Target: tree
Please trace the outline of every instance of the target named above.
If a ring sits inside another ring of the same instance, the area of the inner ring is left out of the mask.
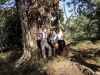
[[[74,7],[69,11],[72,12],[73,12],[71,16],[71,17],[76,18],[78,18],[78,15],[81,16],[80,14],[83,14],[85,18],[86,16],[87,18],[86,22],[84,19],[85,25],[85,29],[86,27],[85,31],[88,31],[86,33],[88,38],[90,36],[91,32],[93,32],[97,34],[97,37],[100,37],[100,33],[99,35],[100,31],[100,25],[99,21],[100,21],[99,17],[99,13],[98,15],[99,11],[100,1],[98,0],[72,0],[68,2],[65,4],[69,7]],[[92,27],[92,26],[96,28],[93,28],[95,29],[94,32]],[[67,22],[69,22],[69,19],[67,17]],[[83,28],[81,27],[77,26],[81,29]],[[80,23],[80,25],[82,21],[83,22],[82,20]],[[67,24],[71,25],[69,23]],[[71,30],[69,27],[70,31],[71,31]],[[66,0],[62,0],[64,1]]]
[[[100,7],[98,5],[96,12],[96,19],[98,19],[98,22],[96,23],[98,26],[97,37],[100,38],[100,13],[99,15],[100,11]]]
[[[5,17],[7,14],[5,14],[6,12],[6,10],[2,9],[2,6],[8,1],[6,0],[2,0],[4,1],[0,0],[0,52],[4,51],[3,50],[3,35],[4,37],[3,30]]]
[[[63,12],[61,8],[59,11],[56,11],[54,12],[52,18],[53,16],[52,25],[52,26],[59,27],[60,25],[63,29],[63,23],[64,21]]]
[[[35,52],[39,52],[37,50],[36,42],[36,38],[39,28],[44,27],[46,27],[48,30],[51,24],[51,20],[52,14],[54,11],[59,9],[59,0],[31,0],[33,1],[29,0],[25,1],[24,0],[20,0],[20,5],[19,10],[21,22],[22,31],[23,35],[23,48],[24,52],[21,58],[15,63],[15,67],[19,67],[20,64],[25,64],[25,62],[29,62],[29,60],[33,60],[31,59],[35,56]]]

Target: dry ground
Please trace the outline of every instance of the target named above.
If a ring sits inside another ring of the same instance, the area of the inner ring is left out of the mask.
[[[87,40],[83,41],[73,42],[68,42],[67,40],[66,44],[66,48],[65,46],[63,54],[59,56],[58,54],[57,58],[52,61],[51,60],[48,64],[47,62],[47,66],[44,67],[44,69],[47,73],[49,75],[100,75],[100,41],[98,41],[98,40],[94,42]]]
[[[16,59],[20,58],[21,54],[22,56],[22,51],[19,50],[21,49],[15,50],[11,50],[2,54],[0,54],[0,75],[100,75],[100,40],[93,41],[89,40],[84,40],[86,41],[67,41],[62,55],[57,54],[57,57],[53,57],[53,60],[48,60],[48,62],[44,62],[43,60],[39,60],[37,63],[30,66],[25,67],[27,68],[14,70],[10,65],[12,65],[13,61],[16,61]]]

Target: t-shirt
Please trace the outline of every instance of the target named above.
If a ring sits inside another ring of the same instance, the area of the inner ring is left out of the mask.
[[[55,31],[53,31],[53,33],[51,37],[50,36],[50,40],[56,40],[57,35]]]
[[[63,37],[63,33],[64,32],[60,31],[57,33],[58,39],[59,40],[63,40],[64,38]]]
[[[42,37],[41,42],[42,43],[47,43],[47,34],[43,32],[42,33],[41,39]]]

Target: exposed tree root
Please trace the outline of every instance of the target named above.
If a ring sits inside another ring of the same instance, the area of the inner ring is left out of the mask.
[[[24,65],[31,59],[31,55],[30,51],[26,50],[24,50],[24,52],[20,59],[18,59],[15,63],[14,67],[17,68],[19,68],[19,66]]]
[[[77,64],[78,67],[81,71],[82,72],[86,75],[95,75],[95,72],[91,69],[90,68],[83,65]]]

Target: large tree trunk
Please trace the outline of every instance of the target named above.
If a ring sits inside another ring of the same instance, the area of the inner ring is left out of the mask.
[[[30,61],[28,60],[30,60],[32,56],[31,56],[33,51],[35,51],[37,49],[36,42],[35,43],[36,37],[33,35],[36,35],[35,31],[36,33],[36,27],[34,26],[29,27],[27,15],[25,6],[24,1],[25,0],[20,0],[20,9],[19,10],[20,14],[21,24],[23,36],[23,52],[24,50],[23,54],[19,60],[17,60],[15,66],[16,68],[19,67],[20,64],[24,64],[23,65],[28,62]],[[33,34],[33,32],[34,32],[34,33]]]
[[[36,44],[36,37],[38,33],[38,29],[44,27],[45,27],[49,30],[51,23],[51,19],[52,15],[51,14],[54,10],[59,9],[56,7],[60,5],[57,4],[60,2],[56,1],[55,3],[55,0],[28,0],[27,4],[26,2],[27,5],[26,6],[24,1],[25,0],[20,0],[20,7],[19,9],[21,22],[23,37],[23,51],[24,51],[22,56],[21,57],[21,58],[16,61],[15,66],[16,68],[19,67],[20,63],[22,65],[23,63],[23,65],[29,62],[29,61],[34,62],[33,60],[36,59],[37,55],[38,55],[39,51]]]

